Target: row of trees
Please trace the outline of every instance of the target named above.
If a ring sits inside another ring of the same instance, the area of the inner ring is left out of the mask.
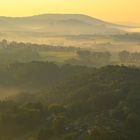
[[[87,61],[103,62],[107,62],[106,63],[110,61],[111,54],[108,52],[102,52],[88,51],[77,51],[78,56],[79,54],[80,59]]]
[[[81,50],[77,51],[77,53],[78,59],[71,59],[65,62],[67,62],[72,64],[76,64],[90,66],[96,66],[94,67],[99,66],[107,65],[111,63],[111,53],[109,52],[100,52],[92,51],[84,50]]]
[[[109,52],[102,52],[86,51],[77,51],[77,53],[81,61],[92,64],[103,65],[111,64],[113,62],[111,62],[113,57],[111,53]],[[134,64],[140,64],[140,52],[134,52],[122,51],[118,53],[118,59],[120,60],[117,60],[124,64],[129,64],[133,63]]]
[[[64,65],[60,67],[54,63],[50,62],[31,62],[29,63],[15,63],[3,68],[0,68],[0,86],[9,87],[13,86],[14,87],[18,87],[16,86],[27,88],[45,88],[58,82],[61,80],[62,80],[82,72],[87,71],[87,68],[83,66],[78,66],[68,65]],[[91,69],[92,71],[92,68]]]
[[[42,45],[27,43],[9,42],[6,40],[2,40],[0,43],[0,64],[8,65],[12,63],[21,62],[43,61],[45,61],[47,60],[43,58],[41,54],[41,52],[45,52],[52,51],[56,52],[56,51],[60,52],[64,52],[66,51],[67,53],[71,52],[75,53],[76,52],[78,57],[76,58],[71,58],[70,60],[66,60],[65,63],[66,63],[90,66],[102,66],[106,65],[113,64],[112,59],[113,61],[113,54],[112,56],[111,52],[102,52],[90,50],[86,50],[75,47],[66,47],[56,46]],[[140,64],[140,52],[133,52],[123,51],[118,53],[118,59],[116,63],[131,64]]]
[[[0,48],[6,48],[4,49],[8,48],[6,49],[15,48],[30,48],[43,51],[67,51],[67,52],[71,51],[75,51],[80,49],[81,48],[75,47],[70,47],[72,46],[67,47],[61,46],[53,46],[45,44],[37,44],[26,42],[28,43],[18,42],[14,41],[10,42],[5,39],[4,39],[0,41]]]
[[[119,58],[122,63],[135,63],[138,64],[136,63],[140,64],[140,52],[132,52],[132,53],[127,51],[123,51],[119,53]]]

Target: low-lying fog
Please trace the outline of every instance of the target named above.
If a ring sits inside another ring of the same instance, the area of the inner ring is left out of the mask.
[[[0,87],[0,100],[4,100],[10,97],[15,96],[21,92],[21,90],[14,88],[5,88],[7,87],[3,88],[5,87]]]

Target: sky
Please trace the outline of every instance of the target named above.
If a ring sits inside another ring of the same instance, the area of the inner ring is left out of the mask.
[[[117,22],[129,22],[140,23],[140,0],[0,0],[0,16],[15,16],[13,17],[20,16],[29,16],[41,14],[50,13],[68,13],[85,14],[97,18],[108,21]]]

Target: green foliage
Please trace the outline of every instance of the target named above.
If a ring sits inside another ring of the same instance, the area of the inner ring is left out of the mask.
[[[25,70],[28,76],[28,72],[34,68],[36,71],[29,74],[37,75],[41,71],[39,70],[45,69],[45,72],[49,71],[48,77],[53,78],[53,76],[49,76],[50,73],[54,74],[57,70],[61,73],[64,81],[62,81],[45,90],[40,91],[31,95],[22,93],[13,99],[0,102],[0,133],[1,139],[7,140],[11,139],[12,140],[18,139],[19,140],[25,139],[26,140],[30,139],[41,140],[111,140],[136,140],[140,139],[140,133],[139,135],[140,127],[140,110],[139,112],[140,104],[140,93],[139,95],[140,87],[139,85],[140,81],[140,70],[135,68],[131,68],[123,66],[108,66],[97,69],[81,67],[77,66],[65,65],[61,67],[61,68],[54,64],[38,63],[28,63],[28,69],[27,69],[22,65],[27,65],[27,64],[20,64],[12,66],[13,71],[17,71],[14,67],[18,68],[18,72],[13,76],[19,75],[20,71],[24,75]],[[39,84],[40,80],[34,77],[34,81]],[[23,77],[22,76],[18,79],[20,83],[20,81]],[[38,70],[38,66],[42,68]],[[8,136],[6,135],[8,132]]]
[[[15,63],[8,66],[0,69],[0,86],[4,86],[9,87],[14,86],[12,87],[17,87],[35,89],[45,88],[57,83],[58,82],[76,74],[83,72],[89,68],[83,67],[85,66],[80,66],[64,65],[61,67],[60,67],[54,63],[48,62],[31,62],[29,63]]]

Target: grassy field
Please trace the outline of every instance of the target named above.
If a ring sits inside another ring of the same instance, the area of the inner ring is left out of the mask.
[[[39,53],[41,57],[42,60],[45,61],[52,61],[59,62],[63,62],[70,59],[75,58],[73,59],[78,59],[78,56],[76,52],[64,52],[52,51],[48,51],[46,52],[41,52]]]

